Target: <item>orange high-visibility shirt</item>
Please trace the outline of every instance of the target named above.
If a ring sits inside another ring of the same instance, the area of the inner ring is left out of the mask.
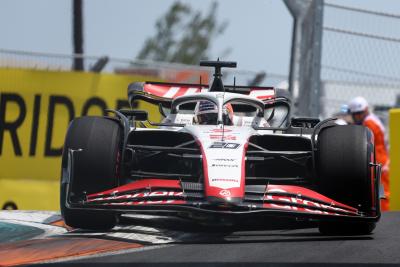
[[[387,163],[389,158],[385,141],[385,129],[382,123],[378,117],[377,116],[373,114],[369,114],[363,121],[363,125],[367,127],[373,132],[374,136],[374,140],[376,153],[376,157],[377,163],[381,163],[384,167]]]
[[[381,211],[388,211],[390,208],[390,185],[388,164],[389,162],[389,158],[385,141],[385,129],[382,123],[378,117],[374,114],[370,114],[363,120],[363,125],[367,127],[372,131],[374,135],[374,139],[376,155],[376,161],[382,165],[381,182],[383,185],[385,197],[384,199],[381,199]]]

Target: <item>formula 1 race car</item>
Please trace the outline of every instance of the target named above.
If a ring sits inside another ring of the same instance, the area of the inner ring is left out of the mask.
[[[221,67],[236,67],[236,62],[202,61],[199,65],[216,68],[212,85],[145,82],[131,84],[128,89],[129,102],[133,105],[138,100],[156,105],[164,119],[157,123],[149,121],[147,112],[142,110],[108,110],[110,117],[80,117],[71,122],[66,137],[62,160],[61,195],[61,211],[66,224],[72,227],[88,229],[109,229],[115,226],[122,213],[149,213],[182,216],[205,223],[217,220],[234,222],[246,219],[285,217],[314,221],[322,234],[371,234],[380,217],[379,188],[381,166],[376,163],[372,133],[364,126],[336,125],[332,119],[322,120],[311,118],[290,118],[290,99],[281,96],[273,87],[260,87],[223,85]]]

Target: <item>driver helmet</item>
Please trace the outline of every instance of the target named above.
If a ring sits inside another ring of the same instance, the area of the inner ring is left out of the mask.
[[[215,125],[217,124],[218,116],[218,109],[217,105],[210,101],[199,101],[195,108],[195,122],[202,125]],[[232,105],[230,104],[226,104],[223,108],[223,121],[224,125],[232,125],[233,113]]]

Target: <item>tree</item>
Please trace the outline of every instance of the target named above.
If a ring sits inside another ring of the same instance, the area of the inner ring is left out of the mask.
[[[188,64],[197,64],[202,59],[208,59],[208,51],[212,39],[218,35],[223,33],[227,25],[227,22],[218,23],[216,17],[218,4],[215,2],[211,5],[209,11],[204,17],[200,11],[194,11],[190,6],[177,1],[171,7],[166,14],[156,21],[156,35],[147,39],[137,57],[139,59],[148,59],[157,61],[176,62]]]

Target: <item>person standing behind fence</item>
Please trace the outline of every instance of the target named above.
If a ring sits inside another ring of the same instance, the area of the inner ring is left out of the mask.
[[[374,142],[376,154],[376,162],[382,165],[381,181],[384,187],[385,198],[381,200],[381,210],[385,211],[389,210],[389,199],[390,195],[389,180],[389,158],[385,141],[385,129],[380,119],[376,115],[369,111],[368,103],[365,98],[359,96],[351,100],[348,105],[349,111],[352,116],[354,123],[359,125],[363,125],[369,128],[373,132],[374,136]]]

